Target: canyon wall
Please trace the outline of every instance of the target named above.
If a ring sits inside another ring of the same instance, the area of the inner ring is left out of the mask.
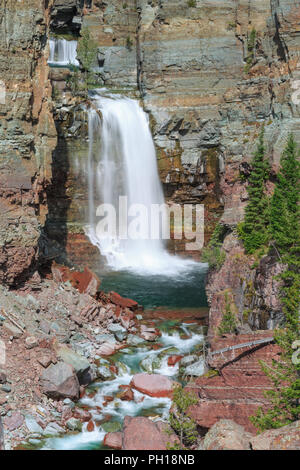
[[[20,281],[30,272],[34,270],[40,255],[45,254],[47,250],[42,233],[48,208],[47,207],[46,189],[51,181],[52,150],[56,147],[56,131],[52,114],[51,90],[46,59],[47,53],[47,41],[52,1],[28,0],[17,1],[13,0],[0,0],[0,67],[1,71],[0,134],[0,209],[1,213],[0,224],[0,283],[13,284]]]

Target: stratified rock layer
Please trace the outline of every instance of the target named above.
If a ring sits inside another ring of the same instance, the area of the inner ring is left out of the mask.
[[[0,122],[0,151],[1,155],[0,172],[0,282],[9,284],[13,284],[20,280],[35,267],[39,251],[45,248],[41,235],[41,231],[47,212],[46,188],[51,180],[51,171],[52,151],[56,144],[56,133],[51,106],[51,86],[48,77],[46,38],[49,24],[49,15],[52,2],[42,2],[38,0],[25,0],[21,2],[0,0],[0,57],[1,79]]]

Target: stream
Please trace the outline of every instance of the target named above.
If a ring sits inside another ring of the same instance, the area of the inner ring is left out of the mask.
[[[104,380],[98,380],[89,386],[84,397],[79,401],[78,405],[89,411],[92,415],[95,428],[91,433],[87,429],[87,423],[83,424],[82,432],[71,432],[60,437],[45,439],[38,448],[57,450],[102,450],[107,448],[103,445],[103,440],[106,433],[120,430],[125,416],[145,416],[155,420],[162,419],[167,420],[171,402],[170,398],[154,398],[134,390],[133,401],[123,401],[118,397],[121,385],[129,385],[134,374],[141,372],[160,374],[171,378],[183,384],[187,381],[183,373],[189,363],[190,355],[195,362],[199,361],[201,370],[201,354],[206,328],[203,324],[203,319],[207,312],[207,306],[204,288],[204,281],[206,270],[206,266],[199,263],[193,271],[177,277],[157,276],[150,277],[137,275],[131,272],[107,272],[102,281],[102,289],[109,290],[113,287],[122,294],[128,291],[146,306],[142,321],[153,324],[160,330],[161,336],[154,342],[146,342],[141,339],[139,343],[135,341],[127,341],[128,346],[112,356],[105,358],[99,358],[99,366],[107,368],[112,365],[117,367],[118,373]],[[167,365],[169,355],[181,355],[185,357],[174,366]],[[188,303],[186,307],[182,304]]]

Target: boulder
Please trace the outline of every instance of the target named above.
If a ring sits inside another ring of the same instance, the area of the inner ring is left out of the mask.
[[[49,366],[43,373],[41,377],[41,385],[43,393],[50,398],[56,399],[60,399],[69,398],[73,400],[78,400],[79,396],[80,385],[76,374],[74,370],[71,365],[62,362],[54,365]]]
[[[169,426],[165,423],[161,421],[157,422],[156,423],[145,417],[132,417],[126,416],[124,420],[123,435],[123,441],[122,450],[167,450],[168,446],[179,442],[178,437],[171,433]]]
[[[300,446],[300,420],[278,429],[274,429],[266,431],[256,436],[251,438],[251,446],[253,450],[299,450]]]
[[[200,446],[199,450],[250,450],[250,440],[254,436],[247,432],[246,432],[244,428],[233,421],[228,419],[221,419],[211,428],[205,436]]]
[[[152,374],[141,373],[134,375],[130,384],[131,387],[137,390],[142,393],[146,394],[153,397],[167,397],[171,398],[173,393],[173,388],[176,383],[167,377],[157,374]]]
[[[57,357],[67,364],[71,365],[75,371],[77,375],[80,385],[88,385],[91,380],[91,374],[88,373],[91,366],[89,362],[85,357],[78,354],[74,351],[65,345],[59,345],[56,349],[56,353]]]
[[[111,432],[113,433],[108,433],[105,435],[103,443],[104,445],[105,446],[110,448],[119,450],[122,449],[122,432]]]

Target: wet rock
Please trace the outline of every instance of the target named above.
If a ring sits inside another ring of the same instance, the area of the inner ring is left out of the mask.
[[[90,420],[87,425],[87,431],[89,432],[93,432],[95,428],[94,422],[91,420]]]
[[[1,386],[1,389],[3,392],[10,393],[12,390],[11,386],[10,386],[6,384],[5,384]]]
[[[121,392],[117,394],[117,398],[121,399],[123,401],[132,401],[134,398],[134,394],[130,386],[121,386],[119,387],[123,390]]]
[[[177,355],[173,355],[168,357],[168,366],[175,366],[183,357],[184,356]]]
[[[114,376],[109,367],[105,366],[100,366],[99,368],[98,366],[97,373],[98,377],[102,379],[103,380],[109,380],[113,378]]]
[[[253,450],[299,450],[300,446],[300,421],[295,422],[281,428],[269,430],[262,433],[257,436],[251,438],[251,446]]]
[[[150,374],[140,373],[135,375],[130,383],[131,387],[147,395],[154,397],[172,397],[173,389],[175,382],[167,377],[161,375],[155,374]]]
[[[141,361],[140,366],[144,371],[151,374],[152,373],[161,366],[161,361],[157,356],[153,355],[149,355],[149,356],[145,358]]]
[[[104,431],[109,433],[116,432],[120,431],[120,430],[122,427],[120,423],[118,422],[106,422],[101,425]]]
[[[193,376],[198,377],[202,376],[205,372],[206,370],[205,363],[203,359],[201,359],[196,362],[188,366],[184,369],[184,375],[189,376]]]
[[[41,379],[42,392],[51,398],[58,399],[69,398],[76,401],[79,397],[79,393],[80,385],[76,374],[71,366],[65,363],[60,363],[53,365],[49,366],[43,373]]]
[[[73,411],[73,416],[78,419],[82,422],[88,422],[91,420],[92,416],[90,412],[81,408],[75,408]]]
[[[141,331],[140,335],[145,341],[149,341],[151,342],[156,340],[158,336],[160,336],[161,333],[155,328],[151,328],[144,325],[141,325]]]
[[[205,436],[200,446],[199,450],[250,450],[250,441],[253,436],[250,433],[246,432],[244,428],[233,421],[226,419],[222,419],[212,426],[212,427]]]
[[[166,450],[168,446],[179,442],[177,436],[171,433],[169,427],[166,423],[160,422],[155,423],[147,418],[143,417],[133,417],[126,416],[124,420],[123,433],[123,441],[122,450]]]
[[[66,423],[67,428],[72,431],[79,431],[79,433],[82,429],[82,424],[80,420],[73,417],[74,418],[70,418]]]
[[[110,432],[105,435],[104,440],[103,442],[104,446],[114,449],[118,449],[118,450],[122,449],[122,432]]]

